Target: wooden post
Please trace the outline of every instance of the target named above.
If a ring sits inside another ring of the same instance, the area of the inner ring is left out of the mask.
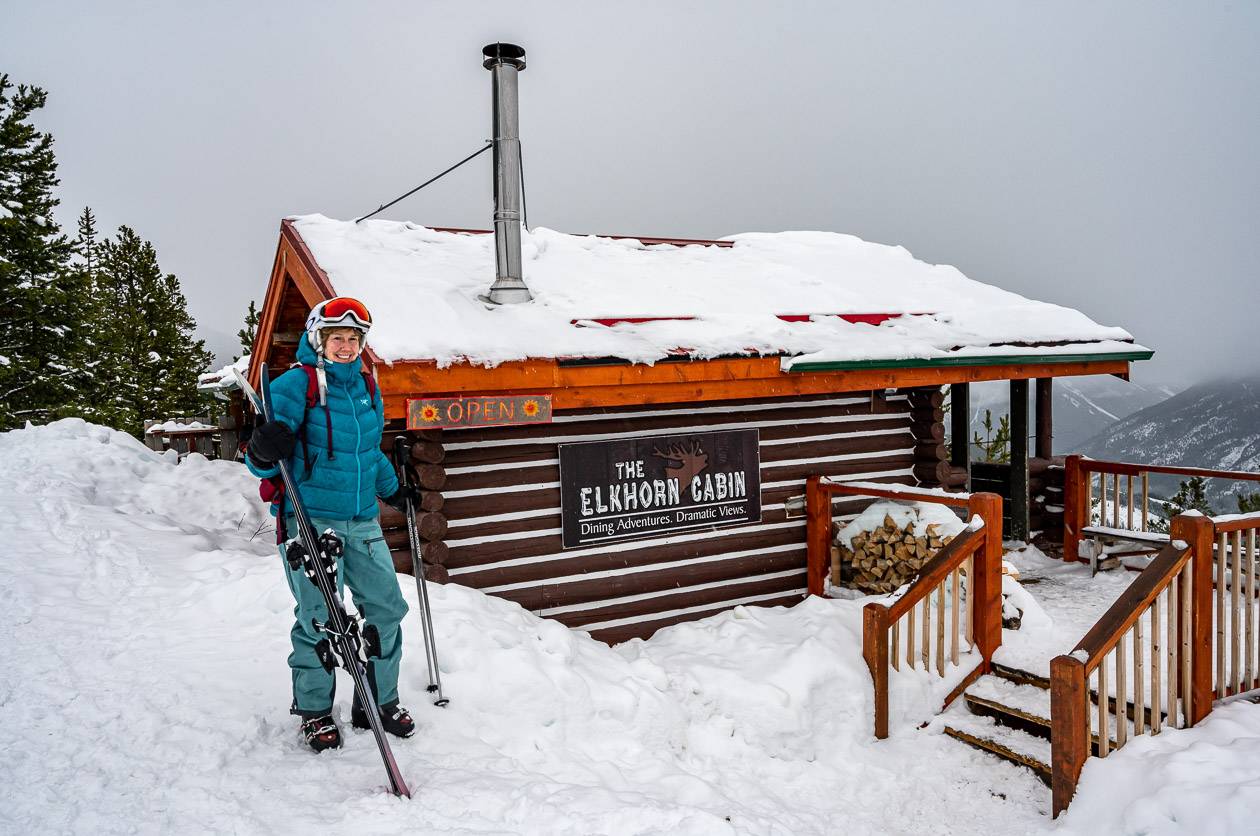
[[[239,443],[239,426],[234,417],[229,413],[218,416],[218,423],[220,434],[219,458],[229,461],[235,461]]]
[[[1035,457],[1049,460],[1053,455],[1053,408],[1052,404],[1053,388],[1053,378],[1037,378],[1035,385]]]
[[[1072,798],[1086,759],[1089,754],[1089,704],[1085,666],[1083,662],[1071,656],[1061,655],[1051,660],[1051,763],[1052,815],[1056,817],[1067,808]],[[1105,706],[1105,695],[1101,703]]]
[[[968,383],[951,384],[950,399],[951,431],[951,464],[956,468],[966,469],[966,480],[963,490],[971,491],[970,444],[970,388]]]
[[[884,739],[888,737],[888,686],[889,648],[887,630],[884,616],[887,611],[883,606],[877,603],[868,603],[863,610],[863,655],[872,678],[874,689],[874,734],[877,739]]]
[[[972,577],[967,578],[975,597],[971,601],[975,642],[985,660],[984,665],[987,670],[993,654],[1001,644],[1002,619],[1001,568],[1003,552],[1002,539],[1002,498],[997,494],[983,492],[972,495],[968,502],[968,517],[979,515],[985,522],[985,534],[983,544],[977,549],[973,563]]]
[[[807,585],[809,594],[821,596],[824,592],[830,556],[832,517],[830,495],[821,484],[822,476],[815,475],[808,478],[806,490],[807,538]]]
[[[1010,380],[1010,431],[1011,435],[1010,450],[1010,484],[1011,504],[1010,509],[1011,529],[1009,534],[1012,539],[1026,541],[1029,536],[1029,485],[1028,438],[1029,434],[1028,407],[1028,380]]]
[[[1066,457],[1065,464],[1063,492],[1064,502],[1063,527],[1064,525],[1063,560],[1069,562],[1077,562],[1082,529],[1089,523],[1089,512],[1086,486],[1084,480],[1090,476],[1081,466],[1082,457],[1076,453]]]
[[[1215,529],[1211,520],[1201,515],[1183,514],[1173,518],[1170,537],[1175,540],[1184,540],[1192,549],[1191,565],[1192,589],[1190,637],[1191,651],[1191,683],[1187,703],[1187,725],[1193,726],[1205,718],[1211,711],[1213,698],[1212,651],[1213,546]]]

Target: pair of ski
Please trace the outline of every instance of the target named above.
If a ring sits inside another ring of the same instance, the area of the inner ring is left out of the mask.
[[[350,673],[358,705],[362,705],[386,769],[393,794],[410,798],[411,794],[396,762],[386,737],[368,680],[365,642],[360,631],[360,620],[348,611],[338,591],[336,561],[344,549],[339,537],[330,529],[322,533],[317,532],[305,508],[288,462],[282,460],[278,464],[288,501],[292,505],[297,525],[297,535],[285,544],[286,555],[292,566],[296,559],[323,596],[329,616],[327,623],[315,622],[315,627],[326,634],[336,656],[326,663],[339,664]],[[442,694],[429,600],[422,565],[412,499],[408,496],[406,504],[406,520],[420,604],[430,685],[427,690],[437,695],[434,705],[444,706],[449,702]],[[267,422],[274,420],[269,384],[270,378],[267,363],[260,368],[261,397],[238,370],[234,375],[256,411]],[[395,449],[400,481],[404,489],[410,486],[406,465],[406,440],[400,437]]]

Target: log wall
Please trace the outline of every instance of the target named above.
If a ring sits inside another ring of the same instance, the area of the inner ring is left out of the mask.
[[[553,618],[609,643],[648,636],[661,627],[710,615],[740,604],[780,605],[800,602],[806,587],[805,519],[787,516],[785,500],[803,494],[807,475],[820,474],[846,479],[916,484],[915,465],[936,454],[931,423],[913,415],[909,393],[862,393],[740,401],[701,406],[689,404],[578,410],[556,413],[553,424],[426,433],[412,448],[412,462],[432,504],[425,560],[427,577],[464,584],[517,602],[537,614]],[[762,516],[761,523],[566,550],[561,547],[558,443],[755,427],[760,432]],[[399,571],[411,571],[406,535],[400,516],[388,510],[381,519]],[[850,499],[834,503],[837,519],[856,514],[868,501]],[[385,441],[391,448],[396,426]]]

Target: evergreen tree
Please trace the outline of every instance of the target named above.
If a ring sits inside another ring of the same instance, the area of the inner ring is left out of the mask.
[[[98,381],[108,395],[101,405],[109,424],[139,435],[147,418],[165,419],[174,415],[196,413],[205,400],[196,390],[196,378],[214,359],[202,341],[192,338],[195,325],[176,276],[162,273],[152,244],[141,239],[130,227],[121,226],[115,239],[103,241],[97,248],[96,299],[99,316],[97,326],[102,352]]]
[[[244,326],[237,334],[243,353],[232,358],[234,362],[252,351],[253,344],[256,336],[261,313],[257,310],[255,302],[251,299],[244,322]]]
[[[1239,514],[1246,514],[1260,512],[1260,492],[1240,494],[1236,497]]]
[[[986,409],[982,423],[985,433],[983,439],[978,431],[973,434],[972,444],[980,450],[983,454],[981,461],[989,463],[1008,463],[1010,459],[1010,448],[1011,436],[1009,416],[1000,416],[997,426],[994,425],[991,410]]]
[[[69,265],[73,247],[52,216],[59,202],[52,191],[58,185],[52,135],[38,131],[30,121],[34,113],[44,106],[47,96],[41,88],[19,85],[15,88],[6,75],[0,73],[0,427],[19,426],[26,421],[43,421],[66,415],[79,414],[89,399],[82,389],[88,378],[82,366],[87,354],[83,343],[88,300],[82,274]]]
[[[1164,511],[1165,519],[1154,519],[1150,524],[1151,530],[1166,533],[1170,531],[1170,521],[1176,516],[1190,510],[1195,510],[1207,516],[1216,515],[1206,496],[1206,481],[1204,477],[1193,477],[1188,480],[1181,481],[1177,492],[1169,499],[1164,502]]]

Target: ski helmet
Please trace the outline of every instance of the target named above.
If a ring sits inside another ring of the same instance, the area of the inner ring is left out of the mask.
[[[306,321],[306,332],[309,343],[317,352],[321,352],[320,331],[329,328],[352,328],[358,330],[363,336],[364,342],[371,326],[372,320],[370,313],[364,304],[351,297],[337,296],[314,305]]]

